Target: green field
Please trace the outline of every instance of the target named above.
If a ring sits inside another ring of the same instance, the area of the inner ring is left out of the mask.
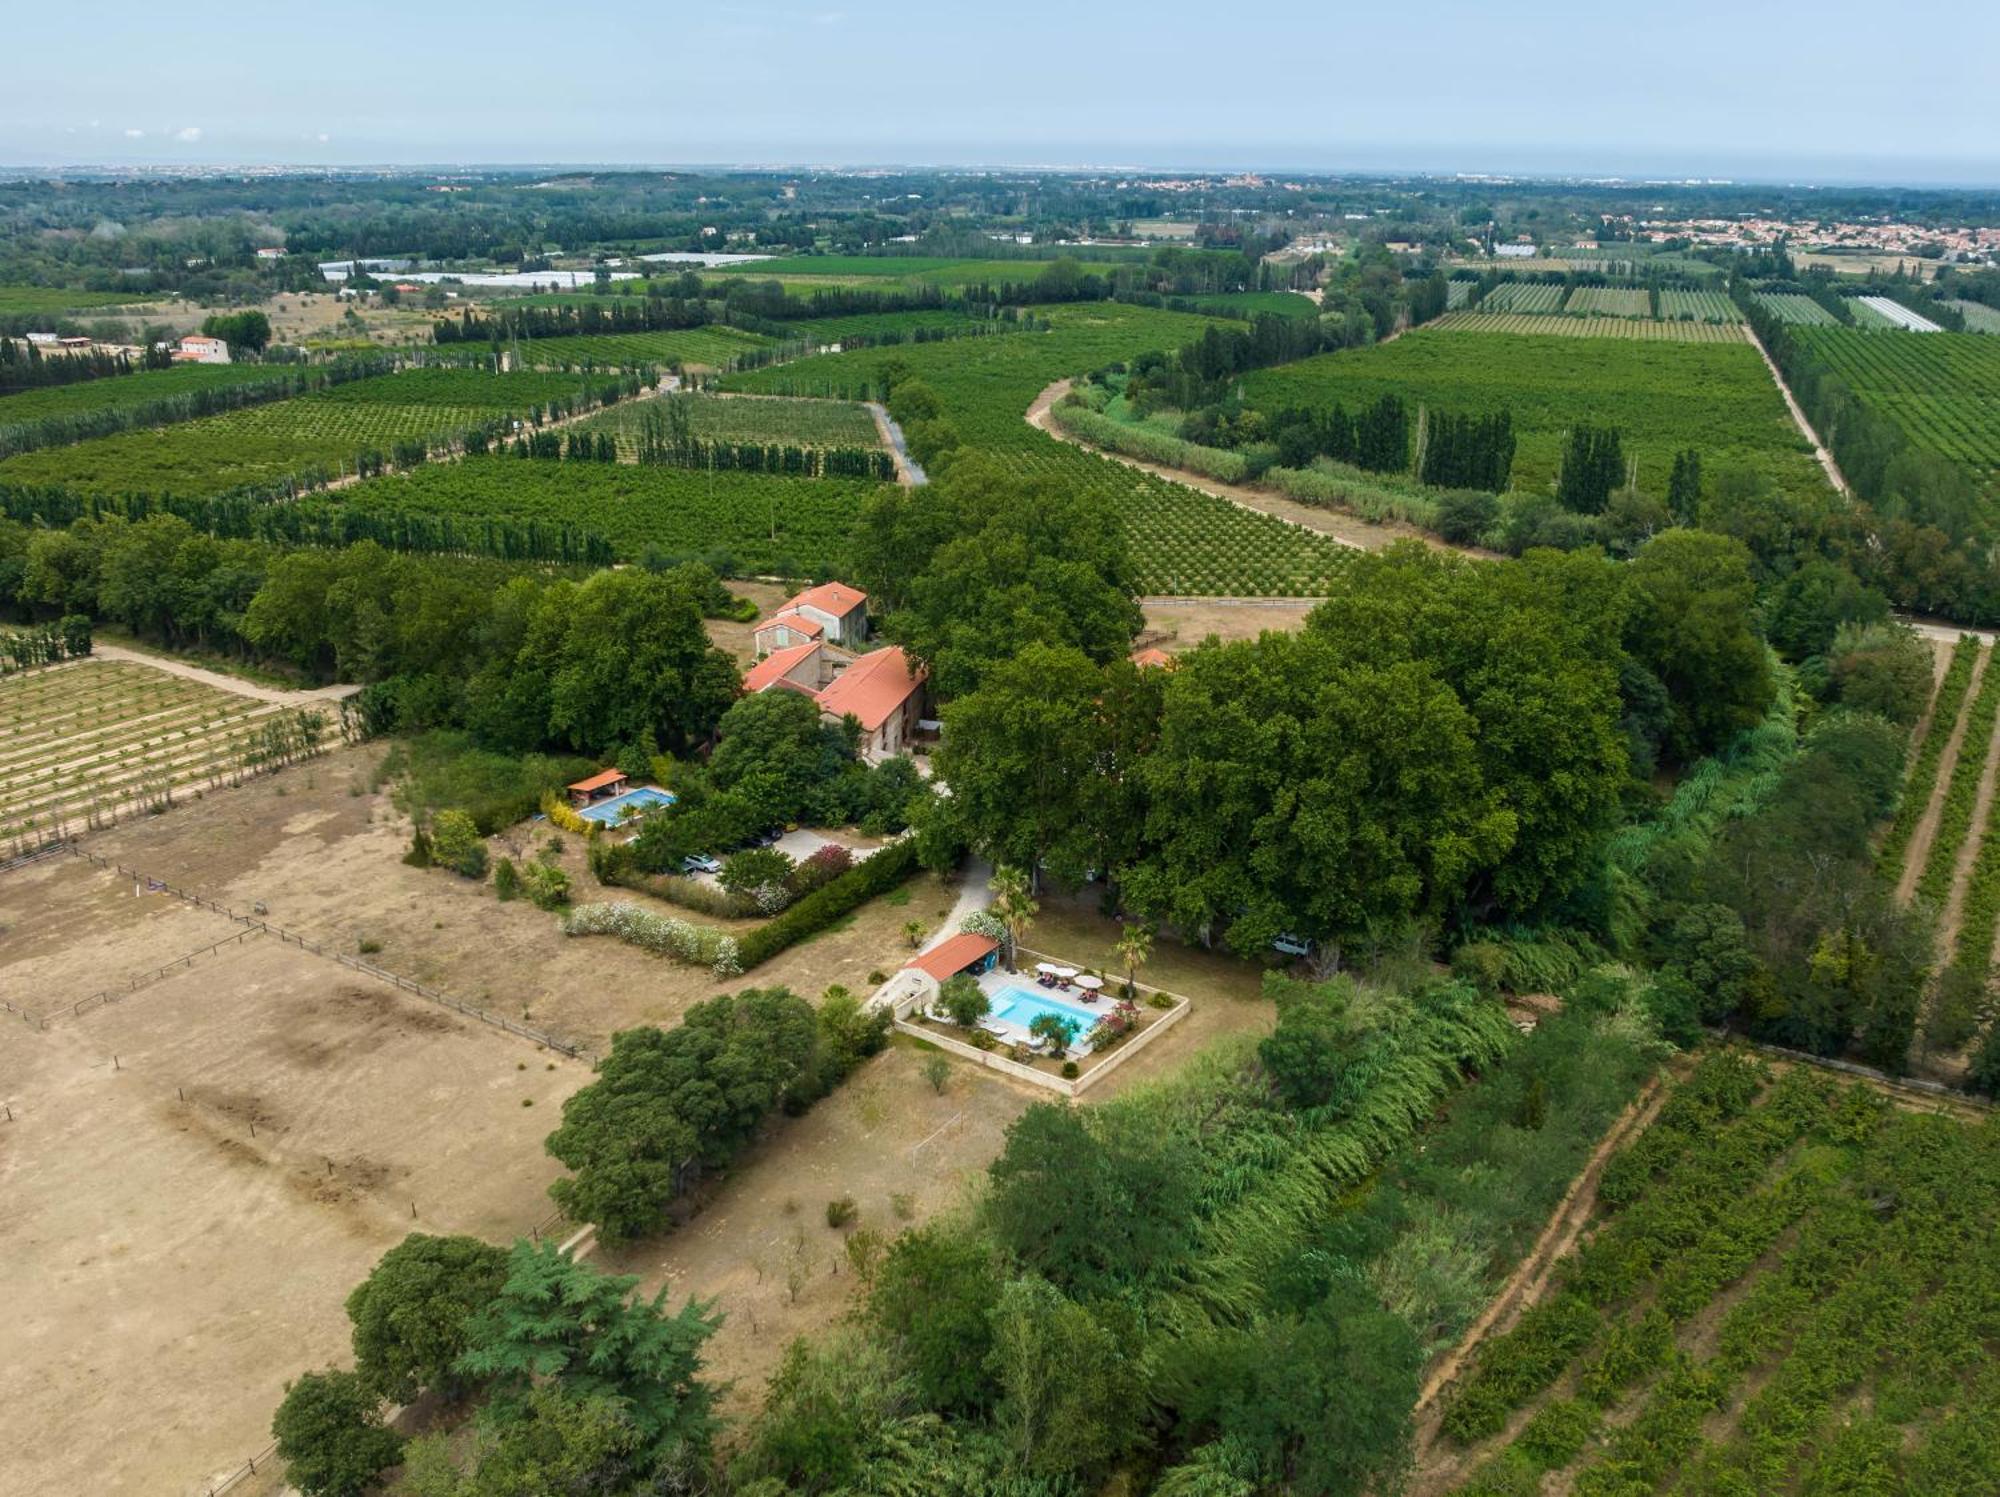
[[[1738,323],[1742,321],[1742,313],[1724,292],[1713,291],[1662,290],[1660,294],[1660,314],[1663,318]]]
[[[1963,463],[1977,475],[1988,493],[2000,491],[2000,341],[1974,334],[1863,331],[1843,328],[1800,328],[1795,333],[1869,406],[1894,422],[1915,447]]]
[[[1898,325],[1894,320],[1856,297],[1849,297],[1844,300],[1853,318],[1853,325],[1857,328],[1871,331],[1898,330]]]
[[[760,279],[798,277],[904,281],[942,286],[1028,281],[1039,275],[1054,261],[1041,259],[958,259],[916,256],[855,256],[829,255],[781,257],[766,261],[721,267],[701,272],[704,276]],[[1152,252],[1136,249],[1121,253],[1098,251],[1074,256],[1089,270],[1092,262],[1142,261]]]
[[[1492,288],[1479,304],[1480,311],[1538,314],[1553,314],[1561,309],[1566,288],[1559,284],[1504,282]]]
[[[533,368],[584,367],[607,369],[676,365],[720,368],[747,351],[767,346],[772,340],[727,326],[706,327],[623,334],[582,335],[519,340],[518,350],[522,363]],[[479,344],[446,346],[479,350]]]
[[[1140,589],[1149,594],[1314,596],[1354,553],[1327,538],[1046,437],[1025,424],[1024,414],[1039,392],[1051,382],[1151,350],[1175,347],[1202,334],[1210,319],[1108,302],[1033,309],[1054,324],[1046,333],[861,350],[733,376],[723,382],[730,389],[854,398],[867,394],[881,365],[894,360],[933,389],[960,435],[1024,475],[1103,493],[1125,519]]]
[[[60,313],[67,311],[91,311],[111,307],[134,306],[159,299],[142,292],[95,292],[20,285],[0,285],[0,316],[25,316]]]
[[[1839,326],[1839,320],[1821,304],[1809,296],[1797,293],[1757,292],[1756,299],[1759,304],[1785,323],[1798,326]]]
[[[1603,338],[1694,343],[1743,342],[1745,335],[1740,323],[1674,321],[1612,316],[1549,316],[1544,314],[1489,312],[1482,308],[1475,311],[1449,312],[1426,326],[1441,331],[1522,334],[1584,338]]]
[[[1282,291],[1254,291],[1198,296],[1190,299],[1200,310],[1225,315],[1252,316],[1263,313],[1302,318],[1318,316],[1319,308],[1311,299],[1299,293]]]
[[[1732,331],[1695,324],[1635,324],[1695,333],[1730,333],[1728,343],[1530,334],[1471,336],[1429,327],[1376,347],[1332,353],[1244,377],[1246,399],[1263,408],[1340,403],[1353,410],[1387,393],[1444,411],[1471,413],[1510,408],[1518,444],[1512,484],[1521,491],[1547,491],[1553,484],[1566,431],[1582,422],[1621,427],[1627,458],[1637,458],[1639,485],[1648,492],[1663,493],[1674,454],[1685,447],[1700,451],[1707,475],[1732,466],[1749,466],[1791,494],[1825,496],[1825,482],[1757,352]]]
[[[1481,1497],[1556,1491],[1599,1497],[1669,1491],[1689,1497],[1788,1492],[1824,1497],[1991,1493],[2000,1477],[2000,1387],[1989,1345],[2000,1316],[2000,1132],[1994,1122],[1897,1107],[1881,1094],[1801,1068],[1777,1077],[1737,1057],[1714,1056],[1676,1090],[1647,1131],[1606,1167],[1588,1235],[1555,1265],[1551,1291],[1501,1335],[1490,1337],[1444,1392],[1440,1451],[1455,1454],[1465,1475],[1448,1489]]]
[[[692,434],[702,440],[818,447],[880,447],[880,435],[870,412],[861,404],[843,401],[694,395],[685,397]],[[624,402],[580,424],[580,430],[610,430],[618,437],[621,459],[636,460],[639,432],[648,412],[659,405],[654,399]]]
[[[162,370],[143,370],[126,375],[114,375],[62,386],[26,390],[0,397],[0,427],[57,416],[77,414],[171,398],[198,391],[282,381],[300,372],[286,365],[211,365],[185,364]]]
[[[65,486],[88,492],[211,495],[316,470],[330,474],[352,471],[357,457],[367,451],[386,452],[397,440],[436,440],[507,413],[526,417],[538,403],[576,397],[582,385],[576,375],[497,374],[475,369],[428,368],[356,381],[335,388],[157,429],[128,432],[62,447],[24,453],[0,463],[0,482]]]
[[[1965,317],[1967,332],[2000,333],[2000,310],[1983,303],[1960,299],[1946,301],[1943,305],[1959,312]]]
[[[804,574],[839,571],[860,505],[880,487],[867,481],[786,478],[736,472],[715,473],[659,467],[490,456],[423,466],[409,473],[368,480],[338,493],[339,502],[360,510],[431,512],[462,517],[541,521],[578,526],[606,537],[623,560],[637,560],[651,547],[673,556],[707,556],[730,572]]]
[[[1600,316],[1646,318],[1651,316],[1651,298],[1645,290],[1585,286],[1576,288],[1569,297],[1564,307],[1565,312]]]

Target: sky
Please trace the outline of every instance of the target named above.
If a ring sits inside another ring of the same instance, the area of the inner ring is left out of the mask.
[[[79,164],[696,164],[1062,166],[1454,171],[2000,185],[2000,3],[1948,0],[1897,19],[1876,0],[1680,0],[1654,5],[1264,0],[1244,5],[1006,0],[722,0],[623,7],[425,0],[416,4],[94,0],[86,6],[18,5],[8,15],[9,81],[0,94],[0,166]]]

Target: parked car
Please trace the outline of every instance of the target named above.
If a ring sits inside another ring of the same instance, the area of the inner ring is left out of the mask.
[[[1309,940],[1286,931],[1276,936],[1271,944],[1274,949],[1284,954],[1297,957],[1308,957],[1312,951],[1312,945]]]
[[[691,855],[682,859],[681,870],[684,875],[704,874],[718,874],[722,867],[721,861],[709,855]]]

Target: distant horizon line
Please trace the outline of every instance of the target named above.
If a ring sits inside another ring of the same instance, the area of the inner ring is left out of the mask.
[[[1014,161],[772,158],[663,161],[631,159],[509,160],[441,159],[416,161],[265,159],[222,160],[120,159],[50,163],[0,163],[0,176],[18,180],[78,173],[138,173],[179,175],[278,174],[375,174],[398,175],[574,173],[818,173],[834,175],[1132,175],[1211,178],[1233,175],[1283,176],[1335,180],[1448,180],[1473,183],[1692,188],[1765,187],[1805,190],[1868,188],[1932,192],[2000,190],[2000,165],[1961,163],[1966,176],[1894,177],[1859,166],[1792,172],[1748,165],[1732,170],[1640,170],[1418,166],[1336,166],[1244,161],[1226,164],[1169,164],[1114,160]],[[1927,164],[1934,170],[1955,165],[1934,157]]]

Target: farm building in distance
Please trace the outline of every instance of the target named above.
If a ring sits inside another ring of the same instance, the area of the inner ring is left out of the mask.
[[[228,344],[224,339],[198,334],[191,334],[181,338],[173,351],[172,356],[176,361],[209,364],[229,364],[231,360]]]

